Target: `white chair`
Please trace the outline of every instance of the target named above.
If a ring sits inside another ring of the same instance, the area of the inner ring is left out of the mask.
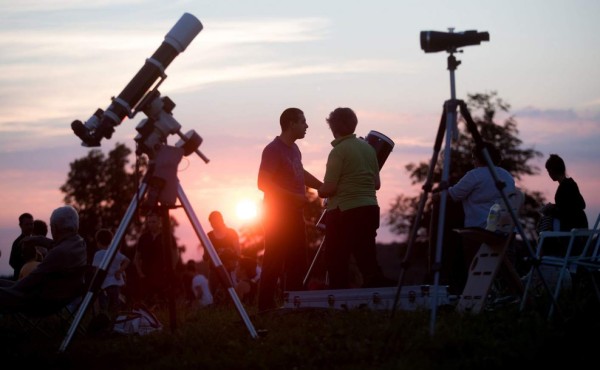
[[[598,280],[600,277],[600,231],[599,227],[600,223],[600,216],[599,216],[594,228],[587,242],[586,243],[584,252],[577,258],[571,262],[573,269],[577,272],[585,272],[589,276],[592,283],[597,300],[600,302],[600,283]]]
[[[548,314],[548,320],[552,317],[554,310],[559,298],[561,289],[565,283],[570,281],[571,275],[580,267],[589,271],[600,270],[600,260],[598,255],[600,248],[600,230],[598,228],[600,216],[595,224],[593,229],[574,229],[571,231],[547,231],[541,232],[536,251],[536,259],[539,263],[537,271],[542,271],[544,267],[554,268],[555,273],[555,279],[549,279],[549,275],[542,277],[546,282],[551,284],[554,291],[552,294],[553,303],[550,308]],[[527,301],[528,295],[532,289],[532,285],[535,277],[535,266],[533,266],[528,274],[521,306],[522,310]],[[563,255],[545,255],[545,248],[551,243],[561,243],[567,246]],[[580,248],[580,252],[575,250]]]

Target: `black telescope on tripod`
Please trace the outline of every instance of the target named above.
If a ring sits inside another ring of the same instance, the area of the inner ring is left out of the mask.
[[[393,307],[395,311],[404,278],[405,270],[409,265],[411,255],[419,230],[428,196],[432,191],[434,181],[439,183],[438,209],[436,219],[429,220],[432,225],[436,225],[437,235],[430,243],[435,245],[435,258],[432,262],[433,280],[431,298],[430,334],[434,335],[436,314],[438,305],[440,276],[447,204],[451,162],[452,140],[458,137],[457,112],[458,108],[474,141],[476,149],[485,160],[491,179],[495,184],[505,209],[510,216],[512,222],[511,229],[505,234],[490,233],[494,237],[500,235],[500,239],[482,237],[491,230],[480,228],[465,228],[451,230],[471,237],[481,244],[476,255],[469,265],[468,277],[456,307],[459,312],[475,313],[481,311],[500,266],[516,277],[511,283],[519,290],[522,285],[518,275],[506,257],[506,249],[518,232],[532,260],[532,265],[538,269],[539,262],[517,215],[519,192],[512,188],[510,195],[505,190],[506,184],[500,178],[488,149],[464,101],[456,99],[455,70],[461,63],[454,55],[463,46],[478,45],[483,41],[489,41],[489,33],[472,30],[463,32],[453,32],[453,28],[449,28],[449,32],[425,31],[420,32],[420,47],[427,53],[445,51],[450,54],[447,58],[447,68],[450,74],[450,99],[445,101],[436,138],[423,189],[412,224],[404,257],[401,263],[397,290]],[[441,178],[436,181],[434,174],[437,167],[441,173]],[[539,272],[537,273],[547,291],[548,286]],[[444,160],[440,167],[437,162],[440,155]],[[442,143],[444,147],[441,155]]]
[[[443,51],[452,52],[458,48],[473,45],[478,45],[483,41],[488,41],[490,40],[488,32],[479,32],[475,30],[467,30],[469,31],[459,32],[421,31],[420,36],[420,41],[421,47],[426,53],[430,53]]]
[[[71,125],[74,132],[82,141],[82,146],[94,147],[100,146],[100,141],[104,138],[110,139],[115,127],[121,123],[125,117],[133,118],[137,112],[144,109],[138,106],[151,87],[159,80],[153,90],[157,88],[166,77],[165,70],[179,53],[183,52],[203,27],[200,21],[195,16],[186,12],[166,35],[163,42],[151,57],[147,59],[144,65],[116,98],[113,97],[112,102],[106,111],[99,109],[84,123],[78,120],[73,121]]]

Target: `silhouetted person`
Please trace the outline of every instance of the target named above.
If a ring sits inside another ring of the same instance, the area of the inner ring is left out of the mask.
[[[21,233],[14,241],[11,248],[11,252],[9,258],[9,265],[14,269],[13,280],[18,280],[19,274],[21,269],[25,262],[23,258],[22,251],[21,241],[26,237],[31,235],[33,229],[34,217],[29,213],[23,213],[18,217],[19,222],[19,226],[21,230]]]
[[[545,164],[546,169],[550,178],[559,184],[554,197],[554,203],[549,203],[543,208],[542,212],[559,220],[560,224],[560,231],[569,231],[575,228],[588,228],[588,220],[584,211],[586,207],[585,201],[579,190],[577,183],[572,178],[567,176],[565,163],[561,157],[556,154],[551,154]]]
[[[33,244],[24,244],[22,247],[22,252],[25,263],[21,269],[19,277],[19,281],[31,273],[41,262],[43,260],[43,256],[39,253],[37,247]]]
[[[73,298],[82,291],[87,264],[86,243],[78,234],[79,218],[77,211],[72,206],[65,206],[55,209],[52,213],[50,219],[50,225],[52,236],[55,242],[54,246],[43,260],[28,276],[16,282],[0,279],[0,310],[17,311],[36,309],[63,303]]]
[[[257,265],[256,259],[242,255],[238,262],[235,273],[235,290],[238,296],[243,303],[250,305],[254,304],[254,299],[258,290],[258,283],[260,280],[260,269]]]
[[[176,247],[176,242],[170,230],[164,230],[160,215],[156,212],[151,212],[146,216],[145,225],[145,230],[140,236],[136,248],[134,263],[140,280],[142,301],[150,306],[159,303],[166,303],[168,299],[172,276],[178,257],[178,253]],[[166,237],[171,239],[168,246],[165,246],[166,240],[163,233],[167,233]]]
[[[333,289],[350,289],[349,277],[351,256],[353,256],[362,277],[363,287],[379,287],[388,285],[392,282],[386,280],[376,259],[376,237],[380,219],[380,210],[375,192],[380,188],[379,166],[376,151],[368,142],[357,137],[355,132],[358,122],[358,118],[352,109],[343,107],[333,110],[326,120],[335,139],[330,143],[333,147],[328,156],[323,184],[319,189],[319,197],[328,198],[326,215],[325,256],[329,279],[329,287]]]
[[[461,201],[464,213],[464,228],[473,227],[487,229],[487,218],[491,207],[497,202],[502,202],[501,194],[479,147],[473,147],[471,152],[474,169],[470,170],[454,185],[448,188],[448,194],[453,201]],[[481,242],[468,238],[462,238],[462,248],[464,260],[464,267],[458,269],[456,273],[459,277],[452,277],[454,281],[463,283],[452,289],[462,292],[472,260],[479,249]],[[499,165],[502,159],[500,151],[490,143],[484,143],[490,157],[499,180],[505,184],[503,191],[507,194],[515,191],[515,181],[511,174]]]
[[[566,174],[566,166],[563,159],[556,154],[551,154],[545,164],[546,169],[550,178],[559,184],[554,197],[555,202],[546,204],[541,210],[542,214],[559,221],[559,231],[570,231],[575,228],[579,228],[588,229],[588,223],[587,217],[584,211],[586,206],[585,201],[579,190],[577,183]],[[564,256],[566,249],[566,241],[548,243],[543,252],[548,255],[559,255]],[[582,247],[579,243],[574,246],[573,253],[579,253]]]
[[[239,235],[234,229],[227,226],[222,215],[219,211],[214,211],[210,213],[208,218],[212,228],[207,234],[220,260],[232,279],[234,278],[235,271],[240,255],[240,250]],[[209,272],[208,276],[211,292],[216,303],[222,303],[226,298],[227,292],[224,284],[220,280],[219,275],[213,263],[210,259],[206,250],[203,255],[203,260],[209,264]]]
[[[46,256],[48,252],[52,247],[54,243],[52,239],[47,237],[48,231],[48,227],[45,221],[36,219],[33,223],[33,227],[32,232],[30,236],[24,238],[21,243],[23,248],[28,244],[34,245],[42,258]]]
[[[284,290],[302,290],[304,276],[308,267],[308,250],[303,209],[308,202],[305,186],[317,189],[323,184],[303,168],[302,155],[296,141],[305,137],[308,126],[304,113],[299,108],[286,108],[279,117],[281,133],[263,149],[258,176],[258,188],[264,193],[263,204],[264,208],[263,221],[265,236],[264,242],[265,248],[263,257],[262,274],[259,286],[258,301],[258,310],[262,311],[276,308],[277,283],[279,279]]]
[[[121,308],[120,299],[121,288],[126,284],[125,273],[130,263],[129,258],[117,250],[113,257],[111,263],[106,270],[106,275],[98,295],[100,309],[106,312],[113,318]],[[92,263],[93,266],[99,267],[105,258],[107,250],[110,245],[113,238],[113,233],[107,229],[100,229],[95,233],[95,238],[98,249],[94,255]]]
[[[194,300],[195,300],[199,307],[204,307],[211,306],[214,302],[210,287],[209,286],[209,282],[205,269],[200,269],[196,267],[196,261],[190,260],[186,266],[191,275],[189,284],[189,288],[192,294]]]

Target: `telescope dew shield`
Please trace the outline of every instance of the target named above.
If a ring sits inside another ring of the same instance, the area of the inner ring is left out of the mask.
[[[82,145],[91,146],[99,146],[102,137],[110,139],[114,131],[113,127],[119,125],[125,117],[129,115],[159,78],[165,78],[164,71],[180,52],[185,50],[190,43],[203,28],[201,22],[193,15],[185,13],[167,34],[163,42],[150,58],[148,58],[143,66],[123,90],[112,102],[103,114],[99,124],[95,127],[87,124],[83,125],[80,121],[73,121],[72,126],[73,131],[83,140]]]
[[[366,137],[365,140],[375,149],[379,166],[380,171],[392,150],[394,146],[394,142],[390,138],[383,134],[377,131],[371,130]]]

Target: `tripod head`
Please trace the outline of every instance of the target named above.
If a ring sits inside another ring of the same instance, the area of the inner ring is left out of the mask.
[[[171,113],[176,104],[168,97],[161,97],[159,91],[155,89],[147,94],[144,100],[140,105],[147,118],[142,120],[136,127],[138,133],[134,140],[137,144],[136,155],[147,154],[150,160],[155,158],[159,149],[167,144],[167,136],[173,134],[177,134],[180,138],[176,145],[184,150],[185,156],[195,153],[203,159],[205,163],[210,162],[208,158],[197,149],[202,142],[202,138],[193,130],[188,131],[185,136],[181,132],[181,126]]]
[[[454,53],[463,52],[459,48],[472,45],[478,45],[483,41],[489,41],[489,32],[479,32],[475,30],[471,30],[460,32],[454,32],[454,28],[448,28],[449,32],[431,31],[421,31],[420,36],[420,44],[425,53],[430,53],[442,51],[445,51],[449,53],[447,66],[448,70],[453,71],[462,63],[455,58]]]
[[[158,90],[154,88],[139,105],[148,118],[142,120],[136,127],[138,133],[135,139],[137,144],[136,155],[146,154],[149,159],[149,167],[147,175],[148,189],[146,200],[141,207],[147,209],[155,207],[158,202],[168,207],[174,206],[177,198],[178,181],[177,176],[177,167],[183,156],[187,156],[193,153],[198,154],[207,164],[209,160],[198,149],[203,139],[192,129],[185,136],[180,132],[181,126],[171,113],[176,104],[168,97],[161,97]],[[179,134],[180,140],[173,146],[167,144],[167,137],[172,134]]]
[[[448,28],[449,32],[429,31],[421,31],[420,36],[420,40],[421,48],[427,53],[445,51],[449,53],[447,60],[447,68],[450,74],[450,85],[451,99],[445,103],[444,109],[449,113],[449,121],[447,125],[450,135],[455,141],[458,137],[458,133],[456,115],[456,107],[457,109],[456,97],[455,76],[454,72],[461,62],[457,60],[454,54],[458,52],[463,52],[457,48],[473,45],[478,45],[483,41],[489,41],[489,33],[472,30],[461,32],[454,32],[454,28]]]
[[[82,146],[93,147],[99,146],[103,138],[111,138],[115,126],[119,125],[125,117],[132,118],[141,110],[148,117],[142,120],[135,129],[140,133],[135,138],[137,155],[145,154],[149,157],[148,180],[149,188],[148,202],[155,204],[159,200],[166,205],[175,204],[178,182],[176,176],[177,166],[183,155],[197,153],[207,164],[209,160],[197,149],[203,139],[192,130],[185,135],[181,133],[181,125],[173,118],[172,111],[175,106],[174,102],[167,97],[161,98],[158,89],[166,77],[165,70],[179,53],[183,52],[204,26],[195,16],[185,13],[166,35],[163,42],[118,96],[112,99],[112,103],[105,111],[99,108],[85,123],[75,119],[71,124],[72,130],[82,141]],[[174,147],[167,145],[167,136],[176,133],[181,139]]]

